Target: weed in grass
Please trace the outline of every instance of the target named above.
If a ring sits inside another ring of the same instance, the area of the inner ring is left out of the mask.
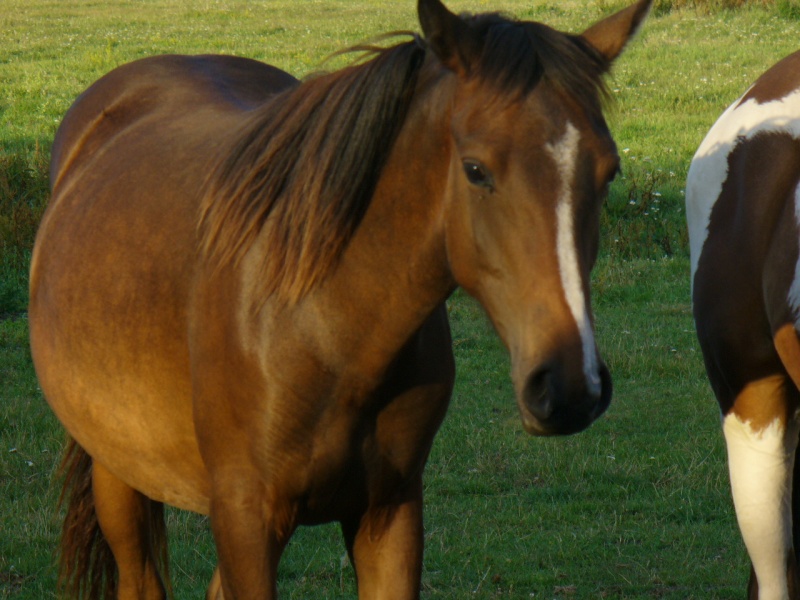
[[[10,259],[23,264],[30,249],[48,197],[47,165],[49,158],[38,146],[30,158],[22,154],[0,154],[0,253]]]
[[[22,313],[27,305],[27,274],[34,237],[48,198],[47,165],[48,156],[37,146],[30,158],[23,154],[0,154],[0,316]]]
[[[636,156],[628,155],[629,149],[623,149],[623,172],[612,187],[601,217],[601,226],[607,245],[604,250],[609,254],[625,259],[638,258],[660,258],[686,254],[688,241],[683,210],[683,199],[681,185],[674,171],[665,170],[655,165],[651,159],[646,157],[640,160]]]
[[[28,285],[27,268],[3,254],[0,258],[0,319],[21,314],[26,310],[28,301]]]

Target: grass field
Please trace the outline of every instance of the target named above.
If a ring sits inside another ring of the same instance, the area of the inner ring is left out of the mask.
[[[614,69],[609,120],[623,159],[624,175],[614,185],[603,218],[603,255],[595,272],[593,288],[600,344],[615,380],[615,397],[608,414],[585,433],[562,439],[533,439],[523,433],[513,401],[506,355],[476,304],[459,292],[450,302],[459,375],[452,408],[435,444],[426,475],[426,553],[422,592],[424,598],[742,598],[748,567],[731,506],[717,409],[707,386],[691,323],[682,187],[692,153],[719,113],[773,62],[794,50],[800,26],[785,3],[726,11],[671,7],[664,2]],[[260,58],[302,76],[316,69],[328,53],[387,30],[416,29],[413,0],[198,0],[90,1],[0,0],[0,416],[0,598],[35,600],[54,597],[53,551],[58,539],[57,490],[52,482],[63,436],[38,390],[27,347],[25,268],[32,232],[46,196],[44,178],[50,144],[59,120],[76,96],[98,77],[119,64],[151,54],[222,52]],[[280,590],[286,598],[353,598],[356,588],[335,526],[301,529],[288,549],[280,571]],[[170,511],[172,570],[177,599],[200,598],[216,561],[204,517]],[[576,31],[624,3],[608,0],[577,1],[453,0],[449,5],[458,10],[499,10]]]

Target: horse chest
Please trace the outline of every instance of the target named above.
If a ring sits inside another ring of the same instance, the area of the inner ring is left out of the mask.
[[[315,425],[294,435],[296,454],[281,441],[282,449],[278,467],[268,477],[277,476],[276,487],[292,491],[286,500],[297,504],[301,522],[315,523],[346,518],[352,513],[362,511],[368,504],[389,502],[394,494],[422,471],[433,439],[447,404],[444,388],[432,388],[381,399],[381,407],[374,411],[354,411],[340,405],[329,407]]]
[[[208,324],[209,339],[196,339],[196,412],[199,439],[212,473],[241,468],[241,461],[251,461],[251,472],[269,487],[279,503],[293,507],[301,521],[308,524],[342,519],[374,502],[388,502],[395,493],[422,472],[431,444],[447,408],[453,379],[452,357],[449,345],[441,343],[449,333],[443,311],[430,319],[399,351],[380,376],[365,378],[363,368],[339,370],[331,368],[308,336],[288,336],[288,329],[261,354],[252,351],[260,345],[251,339],[246,345],[239,342],[235,327],[224,326],[224,318],[210,320],[220,328],[214,333]],[[203,361],[204,349],[225,350],[229,361]]]

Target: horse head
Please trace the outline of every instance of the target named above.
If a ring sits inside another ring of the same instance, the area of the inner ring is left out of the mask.
[[[646,16],[651,0],[644,0],[592,26],[581,35],[566,35],[539,23],[511,21],[494,14],[473,17],[452,15],[438,0],[419,0],[419,16],[426,41],[451,78],[450,161],[444,201],[445,242],[449,267],[456,282],[482,304],[510,353],[517,400],[525,430],[538,435],[568,434],[584,429],[608,408],[611,396],[611,377],[596,348],[588,278],[598,253],[599,214],[609,184],[619,169],[619,156],[601,111],[604,92],[602,77]]]

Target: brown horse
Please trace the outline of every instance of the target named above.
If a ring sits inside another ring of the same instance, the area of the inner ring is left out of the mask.
[[[694,316],[708,375],[723,414],[723,429],[728,450],[731,486],[739,526],[752,563],[748,597],[761,600],[800,599],[800,576],[795,550],[800,542],[800,496],[791,492],[800,482],[796,457],[800,427],[800,255],[798,248],[800,221],[800,53],[795,53],[772,67],[739,99],[731,105],[712,128],[692,160],[687,183],[687,211],[691,249]]]
[[[74,442],[67,459],[69,504],[63,539],[62,577],[71,592],[163,599],[161,503],[209,514],[220,563],[208,597],[234,599],[275,597],[278,559],[297,525],[340,521],[362,598],[416,598],[419,594],[422,559],[422,473],[433,439],[447,408],[455,373],[444,301],[459,284],[482,303],[510,352],[517,400],[524,427],[536,435],[566,434],[583,430],[606,409],[612,384],[594,342],[588,278],[597,253],[599,209],[619,160],[601,111],[603,75],[643,20],[651,0],[643,0],[575,36],[536,23],[511,21],[496,14],[456,17],[437,0],[418,1],[423,36],[374,52],[366,62],[301,82],[270,66],[239,58],[166,56],[138,61],[115,70],[88,89],[68,112],[55,140],[51,173],[53,196],[39,233],[32,263],[30,321],[33,355],[43,391]]]

